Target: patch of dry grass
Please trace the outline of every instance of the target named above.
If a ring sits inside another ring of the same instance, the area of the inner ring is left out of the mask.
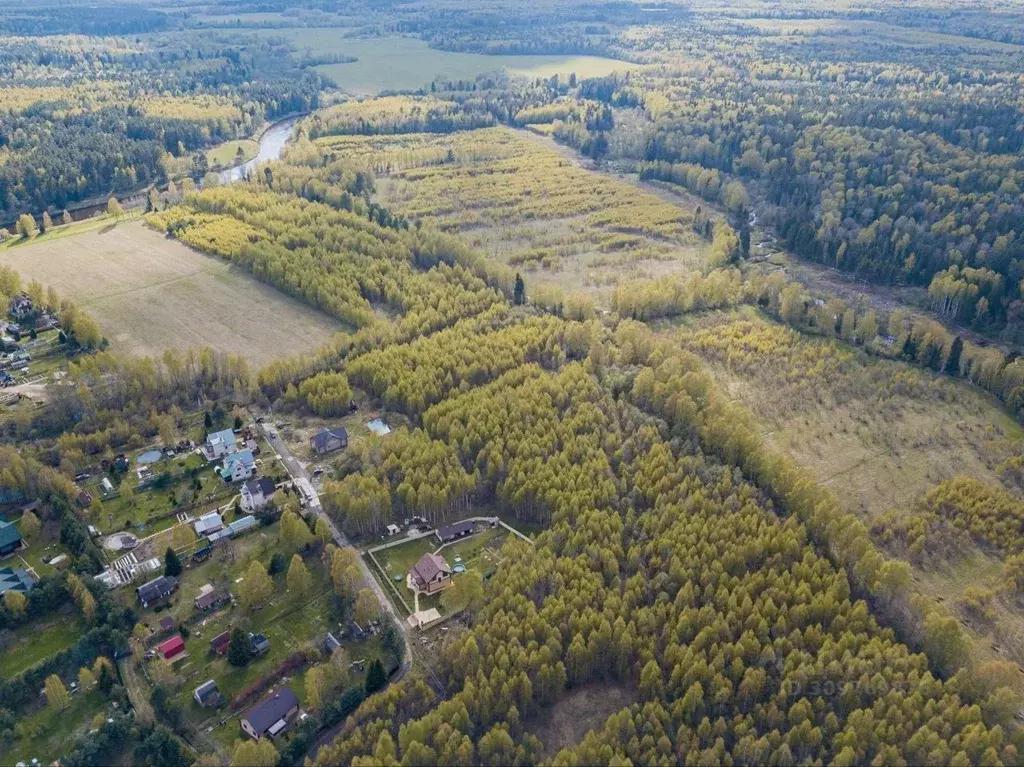
[[[114,349],[137,355],[158,355],[169,348],[182,350],[204,346],[244,356],[257,366],[279,357],[315,348],[342,327],[336,321],[215,258],[206,256],[145,227],[141,221],[119,226],[111,225],[58,239],[33,242],[0,250],[0,262],[76,301],[93,316]]]

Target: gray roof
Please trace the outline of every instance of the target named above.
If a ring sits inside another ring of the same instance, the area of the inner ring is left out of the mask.
[[[194,599],[194,604],[200,609],[206,609],[223,599],[221,595],[218,591],[214,590]]]
[[[442,527],[437,530],[437,534],[442,541],[456,537],[469,531],[473,528],[473,521],[469,520],[463,521]]]
[[[9,591],[14,591],[25,592],[29,591],[34,587],[35,583],[31,576],[24,569],[18,568],[5,567],[0,570],[0,595]]]
[[[332,429],[323,429],[314,436],[311,441],[314,447],[319,450],[325,449],[330,438],[334,437],[347,442],[348,436],[346,427],[337,427]]]
[[[236,535],[246,531],[254,527],[258,524],[256,518],[250,514],[229,524],[228,530],[231,535]]]
[[[227,429],[212,433],[207,436],[207,443],[211,445],[217,443],[221,443],[229,445],[235,444],[236,441],[234,433],[231,429]]]
[[[195,522],[194,526],[197,534],[201,536],[220,528],[223,526],[223,521],[219,513],[215,511],[202,516]]]
[[[284,687],[249,710],[243,717],[257,733],[263,734],[274,724],[281,719],[294,707],[298,707],[298,698],[290,688]]]
[[[197,697],[201,700],[204,700],[213,693],[219,693],[219,691],[215,681],[211,679],[196,688],[194,692]]]
[[[247,491],[253,495],[261,494],[266,497],[273,495],[276,489],[274,482],[267,478],[261,478],[259,479],[250,480],[243,485]]]
[[[170,576],[161,576],[144,584],[136,589],[138,598],[144,602],[149,602],[167,595],[171,593],[177,584],[177,579]]]

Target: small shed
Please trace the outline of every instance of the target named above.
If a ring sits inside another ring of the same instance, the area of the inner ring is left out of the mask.
[[[219,656],[226,653],[230,642],[230,631],[225,631],[210,640],[210,646],[212,651]]]
[[[103,477],[101,481],[101,492],[104,497],[110,497],[114,495],[115,489],[109,478]]]
[[[224,700],[223,696],[220,692],[215,681],[211,679],[194,689],[194,698],[199,705],[204,708],[215,708],[221,705]]]

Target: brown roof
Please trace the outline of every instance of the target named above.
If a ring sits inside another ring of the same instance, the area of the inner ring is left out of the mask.
[[[440,572],[451,572],[447,563],[440,555],[433,553],[425,553],[413,567],[411,573],[417,584],[424,587]]]
[[[206,609],[218,602],[221,598],[217,591],[210,591],[195,599],[194,604],[200,609]]]
[[[214,649],[217,649],[228,644],[230,640],[230,631],[225,631],[215,637],[209,642]]]

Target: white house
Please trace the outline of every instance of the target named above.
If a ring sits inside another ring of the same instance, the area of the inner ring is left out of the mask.
[[[241,509],[248,511],[255,511],[264,508],[274,495],[276,488],[274,483],[270,479],[263,478],[256,480],[250,480],[243,485],[241,491]]]
[[[219,471],[220,476],[226,481],[231,482],[237,482],[248,479],[253,475],[255,468],[255,461],[252,452],[248,450],[232,453],[226,456],[222,467]]]
[[[215,432],[208,435],[204,446],[204,452],[208,460],[216,460],[226,455],[231,454],[236,452],[237,448],[235,436],[232,430],[227,429],[221,431]]]

